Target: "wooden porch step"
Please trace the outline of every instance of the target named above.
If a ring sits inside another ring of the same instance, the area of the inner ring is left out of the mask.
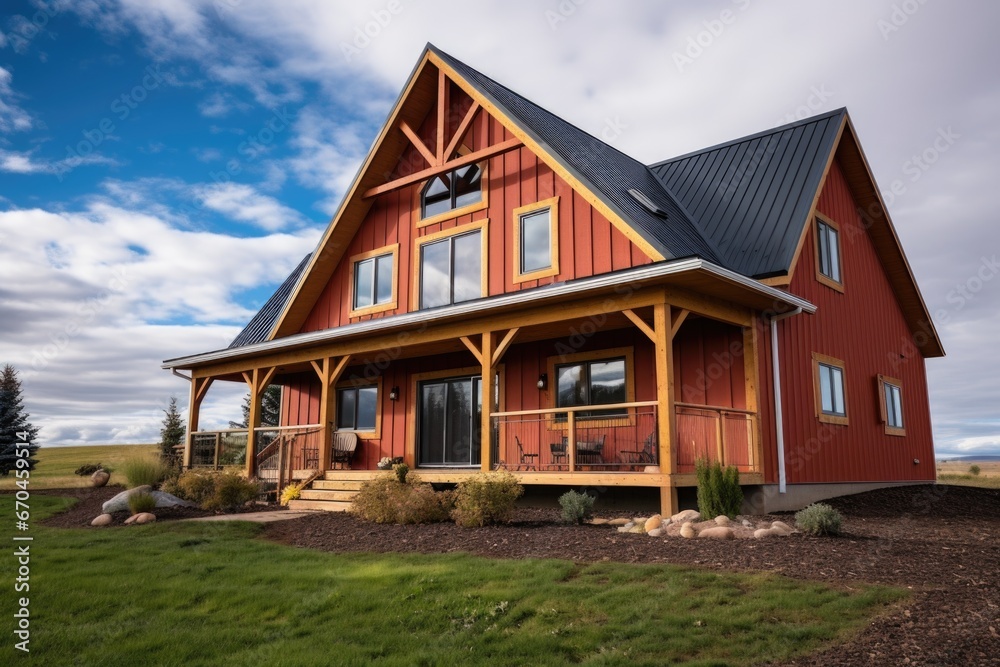
[[[350,502],[357,496],[357,491],[347,490],[332,490],[310,489],[303,489],[300,494],[300,499],[305,500],[339,501]]]
[[[312,484],[311,488],[318,490],[334,490],[355,491],[359,490],[364,482],[363,481],[339,480],[317,479]]]
[[[342,470],[337,469],[325,471],[323,479],[330,481],[365,481],[371,479],[380,473],[384,473],[384,471],[354,470]]]
[[[352,504],[352,502],[319,500],[304,500],[300,499],[290,501],[288,506],[290,510],[318,510],[334,512],[345,512],[349,510]]]

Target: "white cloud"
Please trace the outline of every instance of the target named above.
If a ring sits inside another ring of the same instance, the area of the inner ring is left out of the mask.
[[[300,112],[294,126],[295,135],[290,143],[299,153],[285,162],[301,184],[326,192],[329,196],[322,202],[320,209],[329,216],[334,213],[357,171],[359,164],[369,147],[363,136],[366,132],[359,125],[348,125],[325,116],[316,107],[307,107]]]
[[[196,195],[205,207],[223,214],[237,221],[246,222],[263,229],[271,231],[302,226],[306,221],[299,212],[281,204],[272,197],[258,193],[255,189],[248,185],[235,183],[218,183],[209,185],[199,186],[196,190]]]
[[[57,161],[41,160],[35,158],[32,151],[26,152],[10,151],[0,148],[0,171],[11,173],[26,174],[52,174],[61,176],[78,167],[92,165],[104,165],[115,166],[119,164],[117,160],[94,153],[85,156],[65,158]]]
[[[34,124],[32,117],[16,103],[18,96],[12,88],[12,73],[0,66],[0,132],[25,131],[31,129]]]

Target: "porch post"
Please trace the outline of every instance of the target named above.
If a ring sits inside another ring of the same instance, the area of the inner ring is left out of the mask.
[[[673,340],[670,307],[667,303],[654,304],[655,357],[657,392],[657,416],[659,451],[659,462],[663,483],[660,488],[661,507],[660,512],[662,516],[671,516],[677,512],[678,506],[676,487],[672,483],[672,478],[676,468],[672,439],[674,431],[674,402],[673,363],[672,354]]]
[[[200,417],[200,405],[208,388],[215,379],[210,377],[202,378],[192,377],[190,384],[190,395],[188,425],[186,444],[183,459],[183,466],[185,469],[190,468],[193,445],[193,433],[198,432]]]
[[[752,317],[750,327],[743,327],[743,349],[745,376],[746,409],[753,413],[752,424],[750,428],[752,443],[751,453],[753,458],[753,470],[763,473],[763,445],[761,435],[759,415],[758,336],[758,327],[761,321],[755,313]]]
[[[247,444],[246,467],[247,478],[252,479],[256,472],[256,449],[255,445],[256,435],[255,429],[260,426],[261,417],[260,394],[259,390],[260,378],[259,369],[255,368],[250,374],[244,373],[244,378],[250,389]]]
[[[330,392],[331,358],[324,357],[321,364],[311,362],[314,369],[318,375],[321,386],[321,391],[319,407],[319,421],[321,428],[318,456],[319,470],[324,471],[329,467],[330,461],[332,444],[333,418],[331,414],[331,394],[336,392]]]
[[[482,337],[482,347],[480,352],[482,373],[482,389],[481,400],[482,404],[481,417],[481,470],[488,473],[492,468],[492,426],[491,419],[495,389],[494,356],[494,332],[483,332]]]

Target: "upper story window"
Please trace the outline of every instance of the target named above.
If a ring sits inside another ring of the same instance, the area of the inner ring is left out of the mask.
[[[558,256],[558,196],[537,203],[515,209],[514,214],[514,282],[522,282],[555,275],[559,273]]]
[[[845,366],[843,361],[824,355],[813,353],[814,371],[814,388],[816,400],[817,416],[821,422],[840,424],[847,424],[845,376]]]
[[[351,316],[372,313],[396,308],[397,304],[396,290],[398,243],[393,245],[351,257],[352,307]]]
[[[816,234],[817,238],[817,277],[820,282],[843,292],[842,270],[840,250],[839,228],[833,221],[825,218],[817,218]]]
[[[434,177],[426,184],[421,192],[421,219],[430,218],[479,203],[483,200],[483,169],[477,164],[464,166]]]
[[[449,305],[482,297],[485,289],[485,260],[486,220],[422,237],[417,239],[418,272],[418,303],[420,309]]]
[[[891,435],[905,435],[902,401],[902,383],[897,379],[879,375],[878,380],[881,418],[885,426],[885,433]]]

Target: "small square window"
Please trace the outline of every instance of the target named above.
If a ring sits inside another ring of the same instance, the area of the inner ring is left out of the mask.
[[[814,383],[817,417],[821,422],[839,424],[847,424],[846,389],[844,361],[824,355],[813,353],[814,367]]]
[[[377,385],[337,389],[337,430],[346,430],[366,432],[376,431],[378,403],[378,389]]]

